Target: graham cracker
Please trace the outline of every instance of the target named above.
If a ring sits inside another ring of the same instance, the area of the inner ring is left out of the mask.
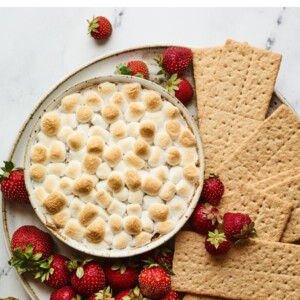
[[[272,196],[249,185],[242,185],[236,190],[231,192],[225,193],[220,203],[219,207],[221,214],[228,212],[236,212],[247,213],[255,223],[255,227],[257,232],[257,238],[267,241],[280,241],[281,238],[284,231],[292,209],[292,204],[288,201],[279,198],[272,194]]]
[[[225,298],[213,297],[201,295],[187,294],[183,297],[183,300],[225,300]]]
[[[284,181],[280,183],[275,184],[262,191],[269,194],[271,198],[272,197],[277,197],[281,199],[281,201],[288,201],[292,206],[292,210],[286,226],[282,236],[281,241],[286,243],[300,241],[300,174],[296,175],[296,176],[289,178]]]
[[[224,184],[227,191],[235,189],[238,184],[247,182],[254,184],[265,179],[290,169],[300,167],[300,120],[286,105],[282,105],[257,128],[249,137],[217,170]]]
[[[182,231],[177,234],[175,244],[175,248],[173,264],[173,270],[175,274],[172,278],[172,287],[175,291],[219,297],[223,297],[231,299],[264,299],[273,300],[284,299],[295,300],[299,299],[300,288],[299,284],[300,280],[300,247],[297,245],[274,242],[269,242],[256,239],[252,239],[244,247],[232,247],[227,254],[217,256],[213,256],[208,253],[204,246],[205,237],[193,232]]]
[[[241,43],[228,40],[223,48],[219,47],[193,50],[193,57],[194,73],[196,88],[199,123],[200,131],[203,138],[204,149],[206,157],[206,174],[214,171],[228,156],[238,145],[237,136],[239,141],[243,139],[244,136],[264,119],[269,106],[281,60],[281,55],[264,50],[255,48],[250,46],[246,43]],[[218,136],[211,135],[211,128],[218,129],[221,125],[226,128],[225,132],[218,131]],[[238,133],[236,132],[237,124],[238,122]],[[208,136],[212,142],[207,141]]]
[[[267,178],[255,184],[255,188],[260,189],[265,189],[269,188],[269,187],[281,182],[284,181],[289,178],[297,175],[300,174],[300,168],[295,168],[288,170],[275,175]]]

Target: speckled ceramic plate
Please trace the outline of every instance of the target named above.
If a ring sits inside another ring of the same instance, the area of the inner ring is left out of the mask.
[[[21,129],[12,148],[10,155],[7,159],[13,161],[20,166],[24,166],[24,150],[26,146],[31,129],[36,121],[34,116],[40,115],[47,103],[69,88],[81,82],[90,78],[109,75],[114,73],[116,65],[121,62],[125,62],[134,59],[142,59],[148,64],[151,74],[157,74],[158,68],[153,59],[157,55],[161,53],[167,46],[148,46],[135,49],[126,50],[100,57],[77,70],[64,79],[49,91],[41,101],[37,100],[37,106]],[[7,250],[10,256],[11,253],[9,245],[12,234],[18,228],[23,225],[31,224],[41,228],[46,229],[30,206],[18,206],[2,201],[2,215],[3,229],[5,237]],[[37,282],[30,276],[23,275],[19,277],[24,287],[32,299],[39,300],[49,300],[52,290],[46,286]],[[72,248],[67,246],[54,236],[57,252],[62,253],[67,256],[75,256],[78,252]],[[274,91],[273,98],[269,110],[269,114],[278,106],[282,103],[289,105],[282,95],[278,91]],[[193,118],[197,118],[196,102],[194,98],[187,108]],[[187,71],[187,77],[193,84],[192,71],[192,67]],[[156,75],[151,75],[150,80],[159,83],[160,79]]]

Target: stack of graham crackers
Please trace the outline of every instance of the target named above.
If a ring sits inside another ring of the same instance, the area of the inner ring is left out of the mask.
[[[250,242],[244,247],[232,248],[227,254],[215,257],[206,252],[204,245],[205,237],[193,232],[181,231],[176,237],[173,267],[174,273],[172,284],[174,290],[187,293],[184,300],[220,299],[300,299],[300,246],[292,243],[300,240],[300,120],[286,105],[282,105],[266,118],[281,60],[281,55],[253,47],[248,44],[228,40],[224,46],[201,49],[193,49],[193,60],[200,131],[205,153],[206,173],[218,173],[225,186],[225,192],[220,205],[221,212],[234,211],[248,213],[255,222],[258,237]]]

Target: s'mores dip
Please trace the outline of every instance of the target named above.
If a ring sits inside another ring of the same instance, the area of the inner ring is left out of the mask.
[[[186,212],[202,179],[199,153],[200,149],[194,132],[189,125],[180,109],[163,97],[159,92],[144,87],[138,82],[123,83],[103,82],[99,84],[92,84],[78,91],[67,94],[58,101],[55,107],[44,112],[35,128],[32,142],[28,148],[29,165],[27,185],[30,185],[32,203],[47,219],[46,225],[63,237],[73,240],[91,249],[134,249],[142,247],[175,230],[177,224]]]

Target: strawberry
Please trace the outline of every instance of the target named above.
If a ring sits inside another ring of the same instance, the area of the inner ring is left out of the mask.
[[[163,247],[160,247],[142,254],[139,256],[140,260],[143,263],[140,265],[144,266],[146,262],[147,263],[153,264],[154,263],[158,264],[163,267],[168,271],[172,268],[173,256],[173,251],[169,248],[165,246],[161,246]]]
[[[172,290],[163,297],[158,300],[178,300],[180,299],[178,295],[175,291]]]
[[[149,79],[149,70],[146,64],[142,61],[134,60],[136,61],[130,61],[126,64],[123,63],[118,65],[116,68],[115,74],[130,75],[147,79]]]
[[[138,278],[139,271],[133,263],[124,264],[119,261],[118,261],[114,263],[105,264],[104,268],[107,284],[110,285],[114,292],[117,292],[123,290],[130,289],[136,286]]]
[[[190,49],[183,47],[169,47],[163,52],[162,65],[163,68],[167,73],[172,74],[176,73],[179,75],[183,73],[187,68],[192,59],[192,52]]]
[[[78,299],[79,300],[80,298],[76,293],[72,287],[70,286],[66,286],[64,287],[59,289],[55,291],[51,294],[50,300],[74,300]]]
[[[128,290],[125,290],[119,293],[115,296],[115,300],[128,300],[133,298],[127,298],[131,295],[129,294],[133,291],[130,289],[126,289]]]
[[[88,28],[88,32],[94,39],[99,40],[105,40],[109,38],[111,36],[112,32],[112,26],[109,20],[106,18],[102,16],[97,16],[99,17],[93,17],[93,19],[91,20],[87,20],[88,24],[89,24]]]
[[[4,161],[5,166],[0,169],[4,172],[0,176],[1,189],[4,198],[12,202],[19,203],[29,204],[30,202],[28,192],[27,192],[24,180],[24,172],[22,169],[16,168],[12,162]]]
[[[133,289],[128,289],[123,291],[116,295],[115,300],[150,300],[148,299],[143,297],[138,286],[137,286]]]
[[[224,233],[219,233],[217,229],[215,229],[214,232],[208,232],[208,236],[205,241],[205,247],[208,252],[213,255],[219,255],[224,254],[230,249],[231,245],[229,241],[226,238]]]
[[[209,177],[204,180],[204,183],[200,199],[202,202],[206,202],[214,206],[220,205],[219,204],[219,203],[224,193],[224,186],[222,182],[217,175],[213,174],[210,174]]]
[[[142,270],[140,274],[139,275],[138,280],[141,292],[143,296],[152,299],[160,298],[165,296],[171,289],[171,279],[169,274],[163,268],[159,266],[154,266],[156,267],[150,267]]]
[[[53,250],[53,240],[51,236],[47,233],[34,226],[28,225],[24,225],[17,229],[12,236],[11,245],[13,256],[10,260],[9,263],[16,268],[17,272],[21,274],[27,271],[33,271],[38,269],[39,265],[42,260],[48,258],[52,254]]]
[[[222,221],[219,215],[219,211],[217,207],[211,206],[211,205],[207,203],[203,204],[202,203],[198,203],[190,219],[190,223],[193,230],[201,234],[206,234],[210,231],[212,231],[217,228],[218,224],[223,222]]]
[[[253,222],[248,214],[228,212],[224,214],[223,226],[224,232],[227,238],[228,239],[238,244],[245,242],[249,237],[252,238],[256,236],[256,231],[254,227],[254,222]]]
[[[113,298],[111,289],[109,286],[101,290],[96,293],[95,293],[87,300],[111,300],[115,299]]]
[[[105,274],[101,266],[97,262],[92,262],[88,259],[81,262],[78,267],[79,260],[74,260],[69,263],[68,266],[71,271],[75,269],[77,271],[72,274],[70,279],[72,287],[81,295],[88,298],[98,291],[104,289],[106,280],[105,279]]]
[[[170,94],[174,96],[178,99],[185,105],[192,99],[193,95],[193,89],[191,85],[188,80],[182,77],[178,78],[177,74],[173,74],[169,79],[167,82],[166,88]]]
[[[70,260],[66,257],[61,255],[52,255],[54,256],[50,256],[47,260],[42,262],[40,266],[40,270],[35,273],[35,279],[40,278],[42,282],[44,282],[49,286],[57,289],[65,286],[69,284],[70,283],[70,279],[71,273],[68,268],[67,265]]]

